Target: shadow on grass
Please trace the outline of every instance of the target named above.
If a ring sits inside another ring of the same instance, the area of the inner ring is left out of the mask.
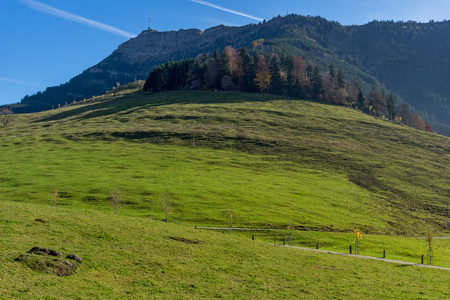
[[[141,91],[131,94],[93,104],[87,105],[58,113],[49,117],[47,117],[34,121],[37,123],[53,121],[57,121],[69,118],[80,121],[98,117],[107,116],[120,113],[129,114],[141,109],[152,107],[162,106],[176,104],[210,104],[233,103],[256,102],[263,102],[281,99],[286,99],[286,97],[266,94],[259,94],[232,92],[193,91],[171,92],[167,92],[151,94]]]

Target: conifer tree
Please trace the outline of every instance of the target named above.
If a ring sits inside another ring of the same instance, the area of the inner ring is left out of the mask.
[[[256,73],[258,70],[258,65],[260,57],[260,56],[257,50],[253,51],[253,61]]]
[[[318,100],[322,100],[323,97],[322,92],[322,77],[320,72],[320,68],[317,66],[315,66],[314,69],[313,76],[312,74],[313,92],[313,97],[317,99]]]
[[[287,85],[288,87],[294,85],[295,83],[293,79],[293,73],[294,65],[293,58],[291,55],[283,54],[281,61],[281,65],[286,77]]]
[[[220,59],[220,54],[217,48],[216,48],[213,53],[212,57],[215,61],[219,61]]]
[[[397,106],[396,102],[396,98],[394,94],[392,93],[391,92],[388,98],[387,105],[387,107],[389,119],[394,120],[396,116],[397,112],[396,111],[396,106]]]
[[[363,92],[361,87],[359,85],[358,87],[357,104],[357,105],[360,110],[365,110],[366,98]]]
[[[312,80],[313,70],[313,69],[312,65],[308,64],[306,68],[306,73],[309,80],[310,81]]]
[[[329,68],[329,74],[331,78],[335,78],[335,69],[334,64],[330,63]]]
[[[342,89],[345,88],[345,76],[343,71],[340,67],[338,71],[337,82],[337,87],[338,89]]]
[[[223,52],[221,58],[221,70],[222,76],[231,76],[232,74],[231,67],[230,58],[226,52]]]
[[[281,74],[281,70],[279,57],[277,55],[273,55],[272,60],[271,58],[269,69],[271,80],[269,88],[270,92],[274,94],[282,94],[283,86],[283,84]]]
[[[258,90],[254,81],[256,77],[257,70],[252,57],[248,51],[245,47],[244,47],[240,49],[239,53],[242,60],[243,82],[243,91],[254,92]]]

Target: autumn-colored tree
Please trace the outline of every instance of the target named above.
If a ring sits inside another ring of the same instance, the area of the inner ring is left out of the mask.
[[[265,57],[265,56],[261,55],[259,58],[258,65],[258,71],[256,75],[255,82],[261,92],[266,92],[270,86],[271,78],[269,70],[269,66]]]
[[[426,131],[430,133],[435,133],[435,132],[432,127],[432,125],[427,123],[426,126]]]
[[[233,87],[232,76],[231,61],[229,56],[227,52],[223,51],[221,58],[221,74],[222,78],[221,83],[221,88],[224,90],[231,90]]]
[[[235,49],[230,46],[226,46],[228,47],[225,47],[222,53],[222,55],[226,54],[228,56],[230,64],[230,69],[232,75],[236,70],[237,66],[236,67],[237,57],[237,53],[236,49]]]
[[[309,80],[307,76],[306,69],[306,64],[305,60],[300,57],[294,57],[293,60],[293,68],[292,73],[293,81],[303,87],[309,85]]]
[[[386,115],[387,111],[387,106],[386,99],[382,92],[375,86],[374,86],[371,91],[370,93],[369,100],[370,105],[372,106],[374,111],[377,116],[384,115]]]
[[[233,85],[233,89],[235,89],[239,90],[242,86],[243,83],[242,78],[243,73],[242,68],[242,59],[240,56],[238,51],[230,46],[228,46],[224,48],[222,55],[226,54],[229,58],[229,63],[231,74]]]
[[[218,49],[216,49],[211,57],[209,58],[203,78],[206,87],[212,89],[220,88],[221,76],[221,61],[220,56],[217,50]]]
[[[339,88],[336,93],[335,98],[335,103],[338,105],[347,105],[347,93],[345,89],[343,88]]]
[[[211,88],[209,89],[238,90],[253,92],[270,92],[276,94],[283,94],[299,98],[308,98],[338,105],[351,105],[364,111],[375,115],[387,117],[392,120],[424,131],[434,132],[431,126],[418,115],[413,114],[406,103],[397,105],[395,97],[392,93],[387,97],[384,91],[374,86],[367,100],[360,83],[355,77],[352,81],[346,81],[344,72],[340,67],[337,72],[333,64],[329,64],[329,72],[322,74],[318,66],[307,65],[301,57],[294,57],[284,54],[279,57],[274,54],[259,55],[255,50],[252,54],[244,47],[237,51],[228,45],[221,54],[216,49],[209,58],[206,54],[199,55],[194,59],[187,59],[179,61],[170,61],[153,69],[144,86],[144,91],[157,92],[175,90]],[[4,108],[0,113],[0,124],[6,125],[12,120],[12,112]]]
[[[306,62],[300,57],[292,57],[292,68],[291,83],[289,84],[287,93],[290,96],[301,98],[306,98],[306,92],[308,89],[309,84],[309,80],[306,73]]]
[[[363,236],[363,232],[356,228],[352,231],[354,231],[356,239],[355,246],[356,250],[356,254],[360,255],[360,240],[361,240]]]
[[[409,125],[412,127],[419,130],[426,131],[427,129],[427,125],[423,120],[419,114],[413,114],[412,117],[412,123]]]
[[[4,109],[0,109],[0,122],[5,126],[6,126],[13,120],[14,116],[14,114],[12,110],[5,108]]]

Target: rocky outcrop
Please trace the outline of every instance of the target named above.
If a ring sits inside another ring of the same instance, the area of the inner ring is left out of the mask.
[[[113,52],[112,56],[119,56],[130,65],[137,64],[141,64],[145,62],[164,62],[173,59],[179,59],[184,57],[195,56],[208,48],[213,49],[219,39],[227,36],[240,29],[237,27],[229,27],[221,25],[208,29],[204,32],[198,29],[192,29],[173,31],[161,32],[154,30],[144,30],[136,37],[120,45],[117,50]],[[93,68],[92,72],[99,71]]]
[[[33,247],[32,249],[27,252],[28,253],[35,254],[33,253],[40,254],[44,254],[57,257],[62,257],[62,253],[61,252],[50,249],[38,247]]]
[[[159,60],[171,57],[172,53],[185,48],[189,45],[195,44],[200,40],[203,33],[201,30],[195,29],[188,30],[184,30],[164,32],[160,32],[153,30],[148,30],[144,31],[138,36],[120,45],[115,52],[119,53],[131,63],[141,62],[150,59]]]
[[[68,276],[74,274],[75,272],[81,264],[83,259],[75,254],[71,254],[66,256],[66,260],[62,259],[62,253],[58,251],[50,249],[38,247],[34,247],[26,253],[18,256],[14,261],[20,262],[24,264],[33,270],[38,271],[43,273],[47,273],[54,274],[58,276]]]

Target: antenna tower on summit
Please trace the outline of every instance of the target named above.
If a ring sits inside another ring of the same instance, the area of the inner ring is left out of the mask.
[[[149,10],[149,19],[148,28],[150,31],[151,27],[151,13]]]

